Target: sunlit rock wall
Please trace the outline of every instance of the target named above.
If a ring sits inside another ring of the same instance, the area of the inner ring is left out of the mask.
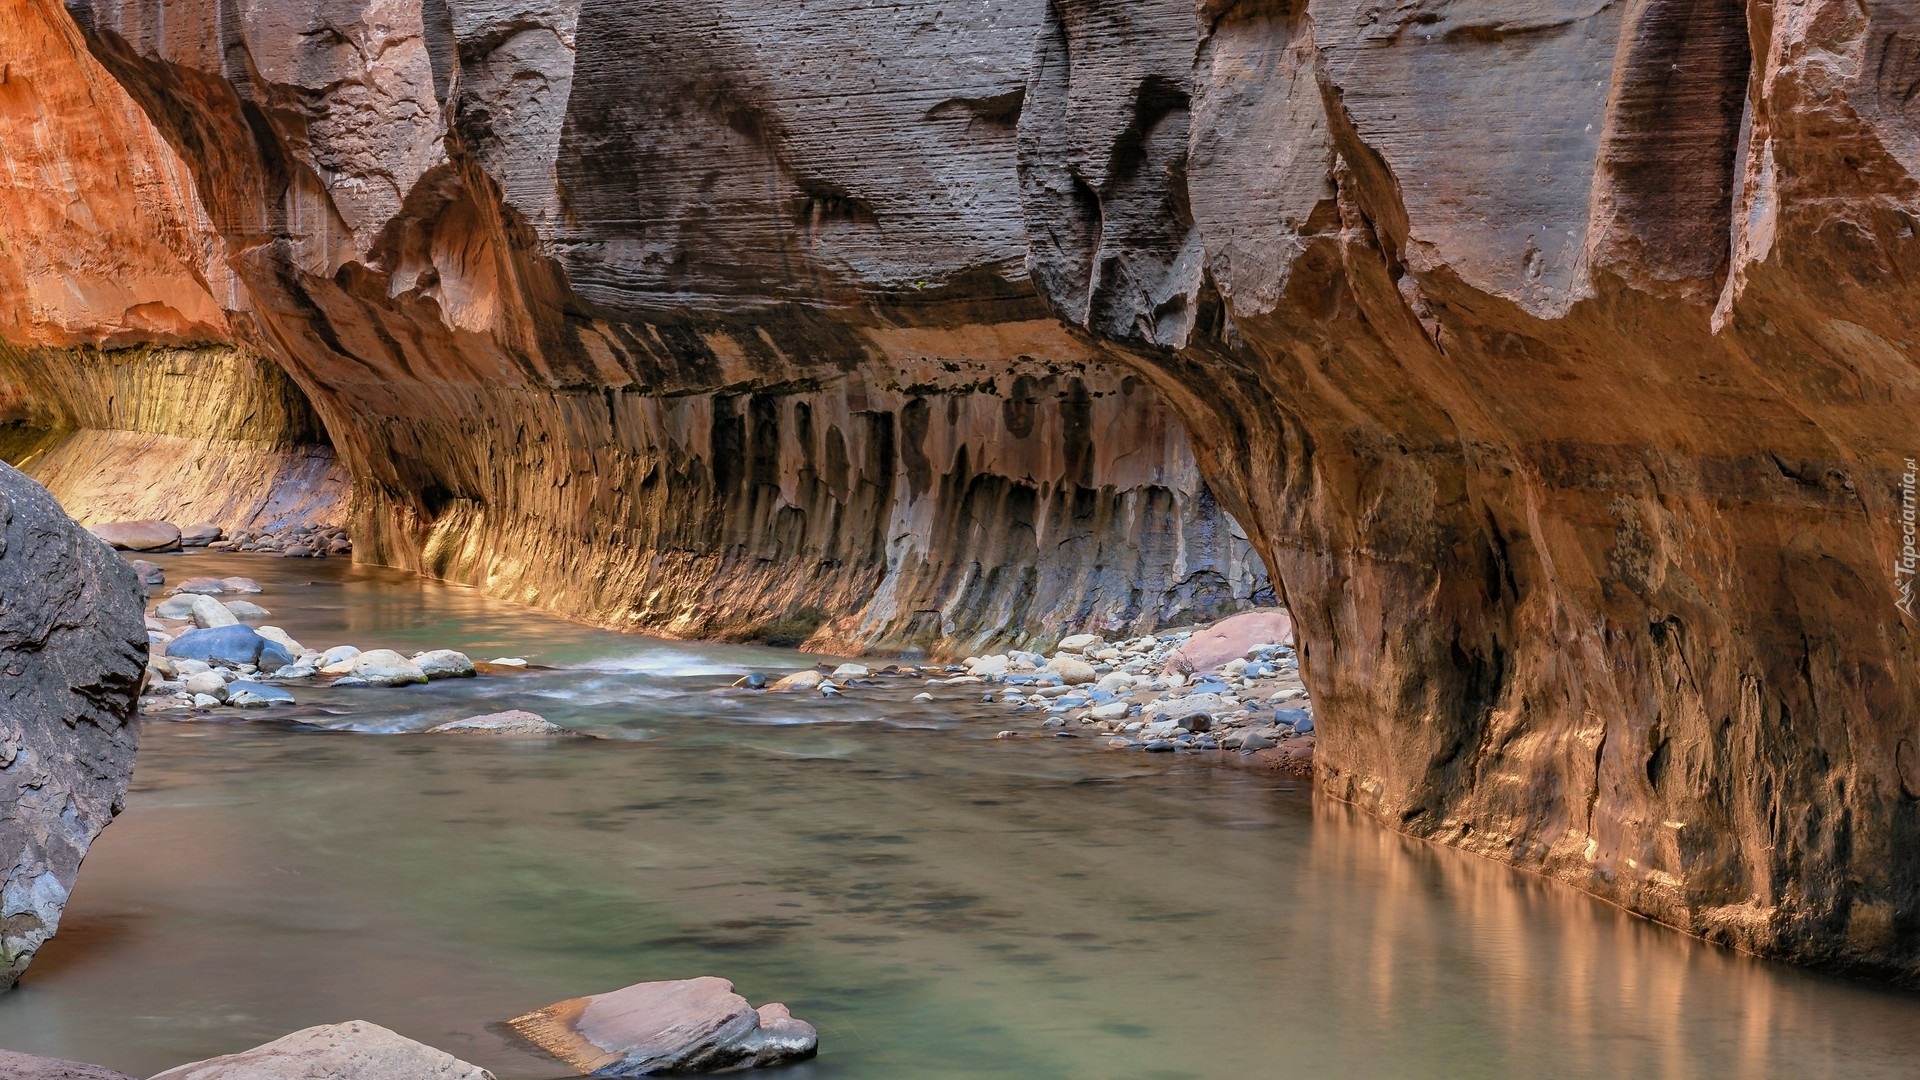
[[[1914,980],[1920,973],[1920,674],[1899,561],[1917,454],[1920,165],[1920,14],[1893,0],[1676,0],[1386,4],[1365,0],[1208,2],[1056,0],[1020,125],[1033,273],[1063,317],[1128,353],[1188,419],[1205,470],[1242,514],[1292,607],[1319,716],[1321,784],[1394,826],[1553,875],[1677,927],[1768,954]]]

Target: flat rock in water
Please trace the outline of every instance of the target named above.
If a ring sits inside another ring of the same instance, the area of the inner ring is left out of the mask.
[[[167,1070],[151,1080],[495,1080],[490,1072],[373,1024],[357,1020],[335,1025],[312,1027],[241,1053],[213,1058]]]
[[[427,676],[415,662],[391,650],[377,649],[361,653],[354,657],[348,672],[349,677],[360,680],[359,684],[391,687],[428,682]]]
[[[535,713],[523,710],[510,710],[497,713],[475,716],[442,724],[428,729],[426,733],[555,737],[575,737],[581,734],[555,724]]]
[[[225,609],[238,619],[262,619],[271,617],[271,611],[246,600],[234,600],[224,602]]]
[[[194,595],[182,595],[172,596],[160,602],[155,609],[155,614],[159,619],[176,620],[187,620],[192,618]]]
[[[711,1072],[780,1065],[813,1057],[819,1040],[812,1026],[792,1017],[784,1005],[772,1004],[756,1010],[724,978],[704,977],[689,980],[642,983],[609,993],[559,1002],[508,1021],[511,1027],[523,1037],[581,1071],[607,1077],[636,1077],[667,1073]]]
[[[0,1080],[134,1080],[124,1074],[98,1066],[65,1060],[39,1057],[0,1050]]]
[[[170,523],[154,520],[141,520],[99,524],[89,527],[90,532],[116,549],[136,551],[170,551],[180,549],[181,531]]]
[[[257,594],[263,591],[262,587],[255,579],[239,576],[234,576],[221,579],[228,592],[244,594]]]
[[[202,522],[189,525],[180,531],[181,542],[183,546],[199,547],[224,538],[224,532],[222,527],[214,523]]]
[[[1170,672],[1203,673],[1215,670],[1233,660],[1243,658],[1253,645],[1291,643],[1293,632],[1291,617],[1284,609],[1271,608],[1246,612],[1232,616],[1196,633],[1167,660],[1163,669]]]
[[[776,692],[783,692],[818,689],[826,680],[826,676],[816,670],[803,670],[784,677],[774,683],[769,689]]]
[[[169,595],[178,596],[185,594],[198,594],[214,596],[222,595],[230,591],[224,579],[201,576],[186,578],[169,590]]]
[[[291,692],[279,687],[242,680],[231,683],[226,688],[227,705],[239,708],[253,708],[295,704],[295,697]]]
[[[167,655],[174,658],[233,664],[250,663],[269,673],[293,662],[293,657],[284,647],[263,637],[251,628],[239,624],[222,627],[189,631],[167,644]]]
[[[448,678],[460,678],[476,676],[475,666],[469,657],[459,651],[442,649],[415,654],[412,659],[429,680]]]

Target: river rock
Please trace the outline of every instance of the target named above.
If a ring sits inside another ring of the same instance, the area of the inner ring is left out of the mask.
[[[164,583],[165,577],[163,569],[157,564],[146,560],[133,560],[131,565],[140,581],[150,588],[158,586]]]
[[[257,633],[287,650],[290,655],[300,659],[307,650],[299,642],[291,638],[281,627],[270,625],[263,625],[256,628]]]
[[[1081,658],[1064,654],[1058,654],[1048,661],[1045,669],[1061,676],[1062,680],[1069,685],[1081,685],[1095,682],[1099,675],[1092,666]]]
[[[178,528],[167,522],[154,520],[140,520],[100,524],[89,527],[89,531],[116,549],[146,552],[160,552],[179,550],[181,535]]]
[[[870,669],[864,665],[856,663],[844,663],[835,668],[831,677],[837,679],[859,678],[870,675]]]
[[[1009,671],[1011,660],[1009,656],[1002,654],[997,654],[984,657],[968,657],[964,665],[971,675],[984,677],[1001,676]]]
[[[1105,643],[1098,634],[1075,634],[1062,639],[1059,644],[1058,648],[1060,652],[1082,654]]]
[[[443,649],[417,653],[411,659],[429,680],[474,677],[477,671],[469,656],[456,651]]]
[[[428,682],[428,677],[420,667],[410,659],[392,650],[377,649],[360,653],[354,657],[348,669],[348,677],[358,680],[360,684],[376,686],[394,687]]]
[[[189,600],[191,620],[197,628],[208,629],[235,625],[239,621],[233,612],[229,611],[223,604],[212,596],[194,594],[183,598]]]
[[[0,845],[0,990],[12,987],[43,943],[54,935],[83,857],[94,838],[120,810],[137,747],[136,703],[149,652],[139,582],[132,568],[65,515],[45,490],[6,465],[0,467],[0,674]]]
[[[195,596],[189,595],[175,595],[162,600],[155,608],[155,613],[158,618],[178,621],[192,619]]]
[[[180,1066],[155,1076],[152,1080],[495,1080],[492,1073],[373,1024],[359,1020],[301,1030],[250,1050]]]
[[[778,680],[769,689],[776,692],[816,690],[826,681],[826,676],[818,671],[809,669],[793,673]]]
[[[259,594],[264,590],[256,580],[242,576],[231,576],[221,580],[229,593],[250,594]]]
[[[243,680],[230,683],[226,688],[226,704],[238,708],[253,708],[295,704],[295,698],[292,693],[280,687]]]
[[[203,522],[190,525],[180,530],[180,541],[183,547],[203,547],[224,537],[224,531],[221,526],[211,523]]]
[[[1095,707],[1090,714],[1093,719],[1103,721],[1115,720],[1125,717],[1132,707],[1131,703],[1123,700],[1119,700]]]
[[[1272,608],[1252,611],[1232,616],[1196,633],[1167,659],[1164,671],[1190,674],[1214,671],[1236,660],[1242,660],[1253,645],[1291,643],[1293,628],[1291,617],[1284,609]]]
[[[263,607],[246,600],[233,600],[224,602],[222,606],[237,619],[262,619],[271,617],[271,612]]]
[[[522,710],[511,710],[502,712],[474,716],[438,725],[426,730],[431,734],[461,734],[560,737],[578,736],[582,734],[556,724],[533,712]]]
[[[223,702],[228,696],[227,682],[218,671],[211,670],[189,676],[182,680],[182,691],[195,695],[206,695]]]
[[[66,1060],[38,1057],[0,1050],[0,1080],[135,1080],[127,1075],[102,1067]]]
[[[183,580],[169,590],[169,595],[176,596],[187,594],[200,594],[214,596],[222,595],[230,591],[223,579],[204,576],[195,576]]]
[[[776,1002],[756,1010],[724,978],[704,977],[690,980],[642,983],[609,993],[560,1002],[510,1020],[509,1025],[523,1037],[581,1071],[607,1077],[636,1077],[667,1073],[713,1072],[780,1065],[810,1058],[817,1052],[817,1031]]]
[[[280,645],[263,637],[249,626],[232,625],[222,627],[189,631],[167,645],[167,654],[171,657],[232,665],[254,664],[263,672],[273,672],[294,661],[291,653]]]
[[[361,650],[351,645],[341,645],[324,650],[319,659],[319,666],[321,674],[346,674],[351,668],[352,662],[361,654]]]

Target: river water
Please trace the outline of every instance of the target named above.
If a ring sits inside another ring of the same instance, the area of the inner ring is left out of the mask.
[[[0,997],[0,1047],[98,1062],[143,1076],[185,1061],[246,1048],[308,1025],[365,1018],[492,1069],[504,1080],[541,1080],[568,1072],[517,1045],[496,1022],[543,1003],[647,980],[721,974],[756,1003],[781,999],[822,1031],[822,1056],[780,1078],[1260,1078],[1707,1077],[1876,1078],[1920,1075],[1920,998],[1745,958],[1639,921],[1550,882],[1390,834],[1295,782],[1219,760],[1109,752],[1092,740],[994,740],[1003,716],[955,687],[931,706],[906,701],[918,685],[822,700],[718,691],[742,672],[801,668],[815,659],[789,651],[663,642],[586,629],[455,588],[371,568],[243,555],[192,554],[167,561],[168,576],[244,573],[262,581],[273,621],[310,646],[456,647],[478,658],[523,655],[545,670],[396,690],[300,691],[299,722],[148,723],[127,809],[92,849],[63,925],[16,992]],[[405,734],[459,716],[520,706],[612,738],[540,743]]]

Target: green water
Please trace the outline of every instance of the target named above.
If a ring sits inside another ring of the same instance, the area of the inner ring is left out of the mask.
[[[263,557],[194,555],[170,561],[169,574],[247,572],[269,586],[257,600],[307,645],[445,646],[557,665],[557,670],[399,690],[300,692],[299,723],[148,723],[128,808],[91,853],[60,934],[0,1008],[0,1047],[97,1061],[138,1075],[257,1044],[307,1025],[366,1018],[519,1080],[565,1074],[500,1033],[496,1021],[550,1001],[646,980],[722,974],[756,1002],[783,1000],[822,1030],[822,1056],[781,1078],[1795,1077],[1910,1077],[1920,1071],[1920,998],[1743,958],[1630,918],[1558,886],[1384,832],[1294,783],[1218,761],[1110,753],[1091,741],[994,741],[1005,716],[955,687],[932,706],[907,703],[917,685],[837,701],[716,692],[742,670],[779,671],[811,662],[795,652],[664,643],[593,631],[397,574]],[[617,738],[543,745],[397,734],[484,709],[522,707]]]

